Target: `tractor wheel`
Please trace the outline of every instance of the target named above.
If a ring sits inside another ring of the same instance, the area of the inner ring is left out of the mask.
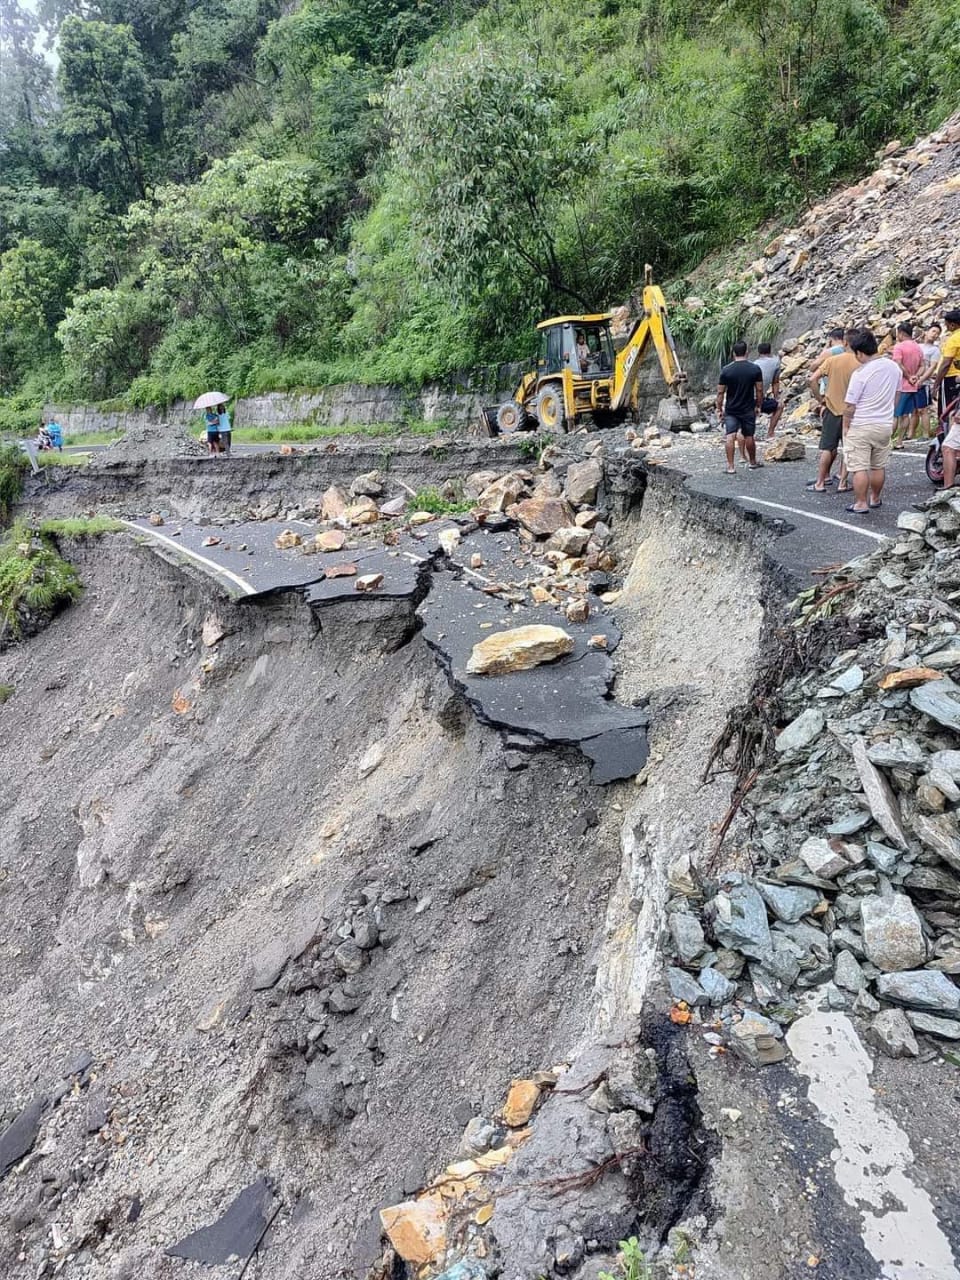
[[[559,384],[549,383],[542,388],[537,397],[536,404],[536,412],[540,427],[544,430],[563,434],[567,429],[564,399],[562,388]]]
[[[500,405],[496,412],[497,425],[501,433],[508,434],[523,430],[527,424],[527,414],[523,405],[513,400],[509,400]]]

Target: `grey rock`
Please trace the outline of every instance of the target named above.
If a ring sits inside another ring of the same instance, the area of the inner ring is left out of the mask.
[[[866,987],[866,979],[855,957],[848,951],[840,951],[836,958],[834,974],[834,981],[839,988],[857,994]]]
[[[937,788],[947,800],[953,803],[960,802],[960,789],[950,773],[942,769],[931,767],[926,774],[922,775],[918,780],[918,789],[925,784]]]
[[[960,732],[960,689],[948,676],[941,680],[931,681],[910,690],[910,701],[915,709],[956,732]]]
[[[960,989],[942,972],[924,969],[884,974],[877,979],[876,990],[879,997],[895,1003],[922,1010],[944,1013],[952,1017],[960,1017]]]
[[[930,757],[929,764],[930,769],[941,770],[945,772],[955,781],[960,780],[960,750],[942,750],[933,753]]]
[[[347,939],[334,950],[334,961],[338,969],[345,974],[356,974],[362,969],[364,962],[364,955],[357,943],[352,939]]]
[[[898,851],[876,841],[868,841],[866,845],[866,857],[876,869],[887,875],[891,875],[895,868],[900,855]]]
[[[897,528],[920,534],[924,533],[929,523],[929,517],[921,512],[906,510],[899,512],[897,519]]]
[[[835,851],[827,840],[816,837],[808,837],[799,850],[800,859],[813,875],[822,880],[829,880],[842,873],[850,870],[850,865],[845,858]]]
[[[379,471],[375,470],[355,477],[350,487],[350,494],[355,497],[361,496],[378,497],[383,493],[384,489],[383,477]]]
[[[0,1181],[31,1150],[36,1140],[46,1105],[46,1099],[39,1095],[29,1103],[0,1135]]]
[[[935,867],[917,866],[910,869],[903,877],[903,885],[908,888],[925,890],[954,898],[960,899],[960,878],[950,872]]]
[[[852,745],[853,758],[862,784],[869,808],[880,827],[891,841],[900,848],[907,848],[907,843],[898,802],[888,782],[868,757],[866,744],[862,738],[854,738]]]
[[[261,1178],[238,1195],[219,1218],[210,1225],[192,1233],[166,1249],[166,1255],[195,1260],[210,1266],[222,1264],[233,1258],[246,1259],[253,1253],[265,1231],[274,1201],[274,1194],[267,1179]]]
[[[920,1051],[911,1027],[904,1013],[898,1009],[886,1009],[876,1014],[868,1025],[864,1037],[868,1042],[890,1058],[916,1057]]]
[[[775,741],[775,750],[780,753],[801,749],[811,744],[821,733],[825,725],[825,718],[822,712],[813,708],[807,708],[780,732]]]
[[[736,985],[714,967],[708,966],[701,970],[699,974],[699,982],[701,987],[706,994],[711,1005],[716,1006],[723,1005],[733,999],[736,993]]]
[[[459,1153],[462,1158],[468,1158],[482,1154],[499,1145],[504,1139],[505,1130],[483,1115],[472,1117],[466,1124],[460,1143]]]
[[[877,766],[888,768],[901,767],[920,771],[927,767],[927,755],[918,742],[910,738],[899,736],[869,744],[866,749],[869,760]]]
[[[354,921],[352,929],[354,939],[358,948],[363,951],[372,950],[378,944],[380,931],[376,923],[368,919],[360,919]]]
[[[354,1012],[360,1007],[361,1001],[358,997],[348,994],[342,986],[338,985],[332,988],[329,998],[329,1006],[332,1013],[344,1015]]]
[[[844,836],[856,833],[869,825],[874,820],[869,812],[860,810],[844,815],[826,827],[827,834],[835,836]]]
[[[770,934],[764,902],[757,890],[747,882],[733,886],[728,892],[721,892],[712,900],[714,933],[722,946],[731,947],[751,956],[759,958],[768,952],[771,946]]]
[[[733,1052],[754,1066],[770,1065],[786,1058],[786,1050],[782,1042],[783,1032],[778,1023],[749,1009],[740,1020],[732,1024],[729,1030],[729,1043]]]
[[[831,950],[829,941],[823,932],[813,926],[802,921],[795,924],[777,923],[774,927],[773,936],[786,936],[799,948],[801,956],[801,964],[803,968],[812,968],[825,964],[831,964]]]
[[[814,909],[821,900],[821,895],[817,890],[808,888],[772,885],[758,880],[757,888],[768,908],[778,920],[794,924]]]
[[[564,488],[564,495],[570,503],[576,506],[595,503],[602,476],[602,470],[599,461],[595,459],[590,459],[584,462],[571,464],[567,470]]]
[[[868,959],[884,972],[893,973],[915,968],[923,963],[926,955],[926,946],[921,919],[908,896],[902,894],[891,893],[884,896],[869,896],[862,899],[860,906],[863,931],[863,944]]]
[[[862,686],[864,679],[864,670],[858,665],[853,665],[830,681],[829,687],[845,694],[852,693]]]
[[[955,641],[927,654],[923,658],[923,665],[936,670],[952,670],[960,665],[960,645]]]
[[[940,1018],[930,1014],[909,1009],[906,1014],[907,1019],[913,1029],[922,1033],[949,1040],[960,1040],[960,1021],[944,1018]]]
[[[831,943],[835,950],[848,950],[859,960],[867,958],[864,950],[862,936],[847,926],[842,926],[834,930],[830,936]]]
[[[702,926],[696,916],[686,910],[671,913],[668,922],[672,939],[680,960],[686,964],[691,964],[707,949]]]
[[[956,822],[952,817],[946,815],[932,816],[917,814],[913,820],[913,829],[920,840],[956,871],[960,871],[960,843]]]
[[[670,993],[674,1000],[685,1001],[690,1007],[695,1007],[709,1003],[708,997],[698,982],[682,969],[670,967],[666,970]]]
[[[64,1064],[61,1075],[65,1079],[69,1079],[75,1076],[83,1075],[93,1064],[95,1058],[89,1049],[81,1049],[71,1056]]]
[[[857,994],[853,1006],[853,1011],[860,1016],[870,1016],[880,1011],[881,1007],[878,1001],[865,990]]]

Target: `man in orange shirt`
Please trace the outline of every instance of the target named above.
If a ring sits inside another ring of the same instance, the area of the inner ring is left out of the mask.
[[[806,487],[812,491],[823,493],[830,482],[830,472],[840,444],[845,400],[850,378],[859,365],[849,345],[859,331],[851,328],[845,332],[842,353],[823,357],[812,371],[808,383],[811,394],[821,409],[821,436],[817,478]],[[842,483],[837,492],[844,491],[849,487]],[[845,479],[845,470],[841,466],[841,483]],[[819,389],[824,378],[824,390]]]

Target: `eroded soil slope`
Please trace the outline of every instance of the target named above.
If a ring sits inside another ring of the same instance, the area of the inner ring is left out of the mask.
[[[378,1251],[370,1214],[448,1159],[469,1114],[497,1103],[512,1075],[540,1068],[566,1051],[589,1019],[595,947],[611,882],[619,869],[618,835],[594,804],[583,759],[546,753],[505,761],[502,739],[466,713],[413,629],[410,603],[362,602],[312,613],[295,596],[238,606],[119,535],[80,557],[86,597],[42,635],[0,658],[0,681],[15,690],[0,712],[4,767],[0,785],[0,1017],[4,1028],[4,1125],[36,1096],[44,1103],[34,1154],[0,1182],[0,1215],[13,1226],[0,1237],[0,1274],[12,1277],[58,1274],[180,1276],[184,1265],[162,1250],[216,1215],[261,1173],[274,1177],[284,1206],[255,1266],[258,1277],[312,1278],[362,1273]]]

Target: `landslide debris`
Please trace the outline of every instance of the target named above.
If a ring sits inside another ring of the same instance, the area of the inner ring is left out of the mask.
[[[760,1066],[786,1057],[782,1030],[797,1016],[804,993],[818,991],[830,1007],[856,1015],[865,1038],[890,1056],[938,1053],[960,1066],[960,1055],[948,1046],[960,1039],[960,829],[960,687],[953,677],[960,672],[960,496],[948,490],[900,517],[898,538],[803,593],[794,604],[790,625],[815,656],[778,691],[778,700],[761,698],[730,733],[746,819],[727,864],[736,869],[699,871],[688,863],[673,867],[669,908],[670,993],[706,1028],[711,1043]]]

